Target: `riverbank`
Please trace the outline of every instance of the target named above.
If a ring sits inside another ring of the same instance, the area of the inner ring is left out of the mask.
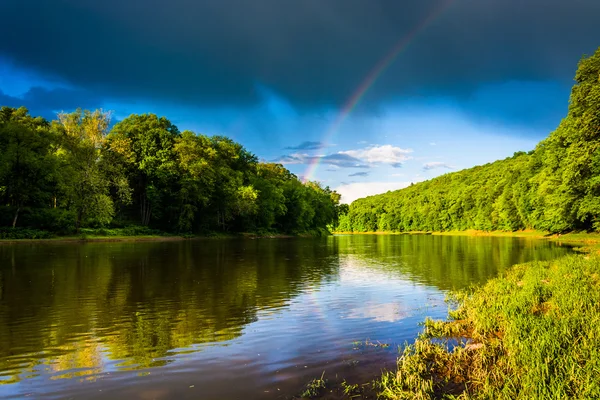
[[[458,232],[415,232],[410,234],[516,237],[549,240],[571,246],[584,254],[576,254],[550,261],[526,263],[514,266],[503,275],[491,280],[483,286],[449,294],[451,309],[447,320],[425,320],[423,331],[412,344],[407,344],[401,352],[396,371],[384,372],[380,378],[360,386],[364,398],[383,398],[392,400],[457,398],[464,399],[492,399],[600,398],[600,286],[600,235],[595,233],[574,233],[554,235],[538,231],[501,232],[462,231]],[[334,384],[328,393],[343,393],[345,389]]]
[[[600,398],[600,261],[600,255],[573,255],[552,261],[527,263],[513,267],[506,275],[492,280],[471,293],[465,292],[455,293],[456,308],[450,312],[448,321],[426,321],[424,331],[413,344],[406,347],[398,361],[398,371],[386,373],[377,384],[382,397],[389,399],[432,399],[452,395],[462,398],[487,399]],[[451,344],[458,340],[456,347]]]
[[[538,238],[559,237],[560,235],[542,231],[532,230],[510,231],[490,231],[474,230],[464,230],[460,231],[456,230],[450,231],[405,231],[407,232],[389,231],[363,232],[332,232],[336,234],[373,235],[421,235],[425,234],[430,235],[441,235],[464,236],[490,236],[513,237],[525,237]],[[569,235],[574,235],[570,233],[562,236]],[[597,235],[595,234],[586,234],[583,235]],[[600,233],[597,237],[600,238]]]
[[[28,243],[32,244],[47,243],[69,243],[108,242],[165,242],[178,241],[201,240],[236,239],[236,238],[257,239],[281,239],[299,237],[314,237],[323,236],[323,233],[314,233],[290,234],[268,233],[239,233],[233,234],[215,233],[204,235],[173,235],[169,234],[157,235],[116,235],[112,236],[104,235],[86,235],[88,234],[65,236],[56,236],[44,238],[3,239],[0,239],[0,245],[21,244]]]
[[[559,237],[560,235],[542,231],[533,230],[511,231],[495,231],[467,230],[459,231],[453,230],[455,231],[409,231],[405,232],[391,231],[361,232],[334,232],[334,234],[357,235],[439,235],[462,236],[487,236],[510,237],[544,238]],[[569,236],[573,234],[565,234]]]
[[[600,250],[600,233],[573,232],[562,234],[555,234],[547,232],[534,230],[510,231],[490,231],[468,230],[462,231],[447,231],[439,232],[421,231],[399,232],[334,232],[334,234],[343,235],[428,235],[451,236],[462,236],[479,237],[483,236],[498,237],[508,237],[538,239],[551,240],[559,243],[573,246],[578,251],[588,252],[596,250]]]
[[[491,280],[484,286],[473,290],[453,293],[450,297],[454,305],[447,321],[426,320],[424,331],[413,344],[405,347],[398,361],[397,371],[385,373],[375,384],[381,397],[389,399],[434,399],[446,396],[474,399],[600,398],[600,268],[600,235],[594,234],[573,233],[550,238],[570,244],[582,244],[579,249],[592,254],[574,255],[551,261],[527,263],[515,266],[503,276]],[[535,233],[528,233],[528,237],[537,237]]]

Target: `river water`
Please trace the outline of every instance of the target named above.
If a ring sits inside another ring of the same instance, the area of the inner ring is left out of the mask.
[[[110,243],[59,243],[0,245],[0,397],[150,399],[185,398],[220,400],[239,399],[288,399],[298,394],[310,379],[320,377],[357,383],[368,382],[384,368],[393,369],[399,346],[415,338],[425,317],[445,318],[448,310],[444,300],[446,291],[482,283],[519,262],[556,258],[571,251],[548,241],[511,238],[414,235],[342,235],[324,238],[201,240],[165,242]]]

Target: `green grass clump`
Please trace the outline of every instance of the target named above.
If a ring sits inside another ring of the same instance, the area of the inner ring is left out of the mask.
[[[468,399],[585,399],[600,398],[600,255],[575,255],[548,262],[534,262],[515,266],[504,277],[496,278],[471,293],[463,292],[456,295],[458,308],[450,313],[449,321],[426,321],[425,330],[414,344],[406,347],[398,361],[398,370],[394,373],[385,373],[378,383],[379,396],[389,399],[430,399],[445,398]],[[431,339],[459,338],[459,345],[454,347],[444,340]]]
[[[316,378],[310,381],[306,386],[304,390],[301,395],[302,398],[313,398],[319,396],[326,388],[327,380],[324,379],[324,371],[320,378]]]
[[[347,383],[345,380],[341,383],[341,387],[345,396],[348,396],[355,397],[360,395],[360,388],[358,384],[351,384]]]

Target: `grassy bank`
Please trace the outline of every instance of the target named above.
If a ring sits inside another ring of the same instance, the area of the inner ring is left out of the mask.
[[[62,235],[42,230],[23,228],[0,228],[0,244],[59,242],[108,242],[141,241],[173,241],[197,239],[221,239],[244,238],[252,239],[265,238],[319,237],[331,234],[324,229],[292,234],[285,234],[267,231],[234,233],[212,232],[201,234],[177,234],[136,226],[123,228],[82,229],[79,234],[70,234]]]
[[[386,372],[369,386],[373,389],[372,398],[396,399],[560,399],[564,398],[581,399],[600,398],[600,233],[572,233],[556,235],[534,230],[514,232],[469,230],[449,232],[411,232],[410,234],[513,237],[548,240],[573,247],[582,253],[547,262],[532,262],[514,266],[504,275],[489,281],[486,285],[450,294],[451,310],[446,321],[425,320],[423,333],[412,344],[404,346],[395,371]]]
[[[595,250],[600,250],[600,233],[576,232],[572,232],[564,234],[554,234],[547,232],[535,230],[509,231],[491,231],[469,230],[459,231],[429,232],[424,231],[394,232],[381,231],[377,232],[334,232],[334,234],[369,235],[423,235],[460,236],[479,237],[483,236],[498,237],[510,237],[551,240],[563,244],[572,245],[578,250],[588,252]]]
[[[488,236],[511,237],[545,238],[556,237],[560,237],[559,235],[553,234],[547,232],[535,230],[507,231],[493,231],[471,230],[464,230],[460,231],[454,230],[456,231],[406,231],[408,232],[390,231],[364,232],[334,232],[334,234],[374,235],[372,234],[381,235],[420,235],[424,234],[435,235],[466,236]],[[585,233],[581,235],[587,236],[596,235]],[[575,235],[570,233],[570,236]],[[600,235],[597,236],[600,240]]]
[[[460,292],[452,295],[457,305],[447,321],[426,321],[424,333],[413,344],[406,347],[398,361],[398,371],[384,374],[376,384],[381,397],[389,399],[427,399],[450,398],[473,399],[535,399],[566,398],[583,399],[600,398],[600,254],[571,255],[554,261],[528,263],[513,267],[506,275],[492,280],[471,292]],[[595,238],[581,235],[571,239],[590,242]]]
[[[408,232],[390,231],[364,232],[345,232],[337,231],[333,234],[371,235],[434,235],[457,236],[487,236],[510,237],[544,238],[555,237],[559,237],[559,235],[551,234],[547,232],[534,230],[510,231],[492,231],[470,230],[463,230],[461,231],[406,231]],[[586,233],[585,235],[590,235]]]

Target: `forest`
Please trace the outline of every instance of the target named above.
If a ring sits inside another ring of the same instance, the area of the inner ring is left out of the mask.
[[[484,165],[448,174],[395,191],[356,200],[347,208],[341,209],[337,231],[344,232],[406,231],[499,230],[512,231],[526,229],[533,229],[557,233],[569,231],[600,231],[600,48],[591,56],[582,58],[579,63],[570,97],[568,112],[557,128],[532,151],[516,153],[511,157]]]
[[[340,195],[316,182],[302,182],[280,164],[261,162],[241,145],[224,136],[210,137],[179,129],[167,119],[153,114],[132,115],[111,126],[110,113],[100,110],[59,113],[55,121],[29,115],[27,108],[1,107],[0,112],[0,238],[22,238],[77,234],[83,229],[120,229],[127,234],[142,234],[150,232],[167,232],[181,234],[201,234],[218,232],[297,233],[323,234],[336,219]]]

